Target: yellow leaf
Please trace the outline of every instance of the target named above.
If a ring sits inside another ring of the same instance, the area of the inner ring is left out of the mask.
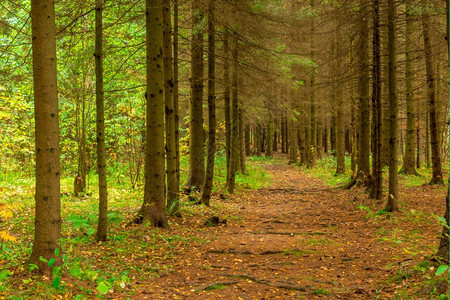
[[[8,241],[15,242],[16,240],[16,238],[10,235],[5,231],[0,231],[0,239],[5,240],[3,241]]]

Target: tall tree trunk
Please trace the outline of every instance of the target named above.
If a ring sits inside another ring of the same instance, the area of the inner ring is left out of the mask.
[[[216,148],[216,136],[215,93],[215,39],[214,16],[214,0],[209,0],[208,15],[208,120],[209,124],[208,133],[208,143],[207,164],[205,181],[201,202],[209,207],[213,184],[214,174],[214,164]]]
[[[239,168],[241,173],[245,175],[246,169],[246,165],[245,144],[245,132],[244,127],[245,129],[244,118],[244,113],[241,107],[239,105],[239,152],[240,150],[239,159],[239,163],[240,167]]]
[[[315,80],[316,82],[315,72],[316,70],[314,66],[310,72],[310,136],[309,144],[310,156],[309,154],[310,162],[310,168],[314,165],[318,152],[317,143],[317,125],[315,87]],[[315,62],[316,56],[316,52],[315,23],[314,16],[312,16],[310,24],[310,59]],[[310,4],[313,9],[315,6],[315,0],[310,0]]]
[[[188,185],[193,189],[201,189],[204,182],[205,173],[204,158],[204,143],[203,120],[203,27],[203,14],[201,0],[192,0],[192,26],[191,49],[191,88],[190,111],[190,128],[189,155],[190,159],[189,168],[189,176]]]
[[[442,233],[440,240],[440,244],[436,256],[443,258],[448,265],[450,259],[449,256],[449,238],[450,234],[449,230],[450,226],[449,217],[449,208],[450,204],[449,201],[450,183],[450,179],[447,190],[446,205],[445,215],[444,216],[446,224],[443,228]],[[447,17],[446,24],[447,54],[447,61],[450,61],[450,51],[449,28],[450,19],[449,12],[449,3],[447,0],[446,7],[446,13]]]
[[[170,214],[180,215],[179,208],[179,183],[177,173],[176,135],[175,137],[176,126],[175,113],[174,109],[173,86],[172,52],[171,25],[170,0],[163,0],[163,45],[164,67],[164,87],[165,109],[165,119],[166,157],[167,203],[166,202],[167,209]]]
[[[416,136],[416,125],[415,127],[416,120],[415,103],[414,99],[413,82],[414,72],[412,64],[414,57],[413,58],[412,47],[413,25],[412,6],[410,0],[406,1],[406,25],[405,32],[406,30],[405,51],[405,71],[406,93],[407,115],[406,143],[405,148],[405,158],[404,156],[402,171],[408,175],[418,175],[418,174],[415,168],[415,158]]]
[[[178,69],[179,61],[179,28],[178,21],[179,7],[178,0],[173,0],[173,12],[174,10],[173,24],[174,28],[173,29],[173,97],[175,120],[175,137],[176,165],[176,169],[178,185],[180,184],[180,155],[179,151],[180,147],[180,143],[179,122],[180,118],[179,109],[179,67]]]
[[[247,121],[247,123],[245,125],[245,152],[246,156],[250,156],[251,154],[251,149],[250,130],[250,126]]]
[[[342,66],[342,60],[338,58],[335,64],[333,64],[335,68],[335,83],[333,88],[334,90],[334,96],[337,100],[335,110],[336,108],[336,151],[337,163],[335,175],[345,174],[345,135],[344,112],[344,104],[342,96],[342,90],[341,83],[339,80],[341,72]],[[334,46],[332,52],[334,57],[336,53],[340,53],[340,48],[338,43],[340,43],[340,37],[339,32],[337,32],[333,42]]]
[[[368,34],[369,30],[368,25],[368,20],[369,10],[364,0],[361,4],[361,8],[359,12],[359,29],[358,44],[357,71],[359,75],[358,82],[359,112],[359,124],[358,155],[358,171],[357,176],[365,185],[369,184],[370,166],[369,162],[370,146],[370,113],[369,90],[369,78],[368,55]]]
[[[389,94],[389,109],[390,113],[389,142],[390,151],[389,152],[389,187],[388,198],[385,210],[389,212],[395,211],[399,209],[398,204],[398,104],[396,74],[397,63],[396,50],[396,38],[395,34],[396,20],[396,15],[395,0],[388,0],[388,62],[389,72],[388,76]]]
[[[268,125],[267,123],[268,140],[267,144],[266,157],[272,157],[273,155],[273,146],[275,142],[274,141],[274,124],[273,119],[270,113],[269,112]]]
[[[229,173],[229,180],[227,186],[229,193],[234,193],[235,185],[235,178],[236,172],[238,168],[238,162],[240,153],[239,148],[239,116],[238,93],[238,43],[236,33],[234,33],[232,39],[232,53],[233,61],[232,84],[231,114],[231,147]]]
[[[99,181],[98,183],[99,189],[99,213],[96,237],[97,241],[107,241],[107,185],[106,162],[105,137],[104,99],[103,70],[103,22],[102,18],[103,4],[103,0],[96,0],[95,15],[95,46],[96,98],[96,109],[97,119],[96,124],[97,128],[97,169]]]
[[[296,109],[294,101],[294,98],[291,94],[290,101],[289,99],[290,103],[291,110],[290,108],[289,125],[289,140],[290,138],[289,145],[289,164],[296,164],[297,162],[297,152],[298,148],[297,131],[298,126],[297,125],[297,117],[295,114],[295,109]]]
[[[27,263],[38,265],[40,273],[51,275],[51,268],[62,263],[61,255],[55,257],[55,250],[60,249],[61,227],[60,196],[60,158],[57,83],[56,48],[55,31],[56,33],[54,1],[48,0],[33,0],[31,4],[33,75],[34,89],[35,131],[36,164],[35,169],[36,184],[35,189],[35,231],[32,251]],[[55,258],[57,262],[52,266],[40,259],[42,257],[47,260]]]
[[[381,51],[379,12],[380,5],[379,0],[373,0],[373,36],[372,49],[373,53],[372,58],[373,58],[372,81],[372,112],[373,110],[372,119],[373,126],[372,139],[372,180],[370,193],[369,197],[372,199],[382,199],[382,181],[381,152],[381,125],[382,117],[381,94],[381,62],[380,49]]]
[[[147,60],[147,85],[146,98],[147,102],[146,109],[146,124],[147,128],[146,139],[145,170],[144,201],[138,217],[137,222],[149,221],[153,227],[157,227],[168,228],[168,224],[165,211],[165,179],[164,134],[164,99],[162,91],[164,90],[163,50],[163,29],[162,25],[163,15],[163,4],[162,0],[146,0],[146,38]]]
[[[226,140],[225,147],[226,156],[227,178],[227,184],[229,179],[230,164],[231,156],[231,114],[230,91],[230,84],[229,61],[230,57],[229,38],[229,33],[226,31],[224,35],[223,45],[224,49],[224,102],[225,136],[225,142]]]
[[[436,99],[436,93],[435,80],[432,59],[433,56],[429,31],[429,15],[425,9],[424,11],[422,21],[424,40],[425,57],[427,80],[427,95],[429,103],[429,112],[430,128],[429,126],[431,141],[432,171],[432,178],[429,184],[439,184],[443,185],[440,148],[438,134],[437,118]]]

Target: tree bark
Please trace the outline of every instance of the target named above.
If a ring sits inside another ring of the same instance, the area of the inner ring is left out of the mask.
[[[373,33],[372,50],[373,54],[372,56],[373,60],[372,79],[372,112],[373,110],[372,119],[373,126],[372,137],[372,182],[369,197],[372,199],[382,199],[382,181],[381,152],[381,124],[382,118],[381,95],[381,58],[380,53],[381,47],[380,36],[379,11],[380,5],[379,0],[373,0]]]
[[[33,0],[31,4],[31,9],[34,93],[36,165],[35,170],[36,183],[35,190],[35,231],[32,251],[27,263],[37,265],[41,274],[51,275],[51,268],[62,263],[61,255],[56,255],[55,250],[60,249],[61,227],[60,194],[60,162],[59,129],[57,88],[57,77],[55,28],[55,16],[54,1],[48,0]],[[55,258],[56,262],[52,267],[40,260],[40,256],[47,260]]]
[[[102,16],[103,6],[103,0],[96,0],[95,15],[95,46],[96,98],[96,114],[97,119],[96,124],[97,128],[97,165],[99,193],[99,213],[96,237],[97,241],[107,241],[107,210],[108,206],[107,197],[107,184],[106,161],[105,138],[104,96],[103,71],[103,20]]]
[[[202,6],[200,0],[192,0],[192,26],[191,49],[191,88],[190,111],[190,129],[189,154],[190,158],[189,171],[189,177],[188,184],[191,189],[201,189],[204,182],[205,175],[204,156],[204,143],[203,120],[203,30],[202,26],[203,16]]]
[[[309,147],[310,152],[309,157],[310,161],[309,163],[309,167],[313,166],[318,153],[317,142],[317,125],[315,87],[315,83],[316,79],[315,72],[316,70],[314,66],[310,72],[310,124]],[[316,48],[315,25],[314,15],[310,22],[310,58],[313,62],[316,58]],[[315,4],[315,0],[310,0],[310,5],[314,8]]]
[[[170,0],[163,0],[163,45],[164,67],[164,89],[165,111],[165,131],[166,144],[165,148],[166,152],[166,170],[167,192],[167,211],[171,214],[180,215],[179,208],[179,183],[177,173],[176,135],[175,137],[176,126],[174,101],[173,92],[174,81],[173,77],[172,58],[171,22],[170,4]]]
[[[245,133],[244,114],[243,110],[239,104],[239,156],[239,168],[241,173],[245,175],[246,169],[246,164],[245,145]]]
[[[389,212],[395,211],[399,209],[398,204],[398,105],[396,73],[397,64],[396,49],[396,38],[395,34],[396,20],[396,15],[395,0],[388,0],[388,64],[389,72],[388,76],[389,96],[390,125],[389,130],[389,145],[390,149],[389,154],[389,187],[388,198],[385,210]]]
[[[174,105],[175,125],[175,135],[176,169],[178,185],[180,184],[180,152],[179,154],[180,144],[179,121],[180,120],[179,107],[179,71],[178,67],[179,63],[179,38],[178,36],[179,32],[178,17],[179,11],[179,7],[178,0],[173,0],[173,9],[174,13],[173,24],[173,70],[173,101]]]
[[[334,64],[335,70],[334,69],[335,75],[334,92],[334,96],[337,100],[335,110],[336,108],[336,152],[337,162],[335,175],[345,174],[345,135],[344,112],[344,104],[342,96],[342,90],[341,83],[339,80],[342,68],[341,59],[337,59],[336,63]],[[332,51],[333,55],[340,52],[339,46],[340,38],[339,31],[333,41],[334,46]]]
[[[153,227],[157,227],[168,228],[168,224],[165,211],[165,159],[164,155],[165,151],[164,146],[164,101],[163,92],[164,88],[163,51],[163,29],[162,25],[163,15],[163,4],[162,0],[146,0],[146,38],[147,60],[146,122],[147,129],[146,138],[145,171],[144,196],[144,201],[138,216],[138,222],[149,221]]]
[[[436,99],[436,94],[435,79],[432,58],[433,56],[429,31],[429,16],[426,9],[423,12],[422,21],[424,40],[424,44],[427,84],[427,95],[429,103],[429,118],[431,145],[432,167],[432,178],[429,184],[439,184],[443,185],[441,158],[438,134],[437,118]]]
[[[238,162],[240,153],[239,146],[239,116],[238,93],[238,43],[236,33],[234,33],[232,39],[232,52],[233,62],[232,85],[231,114],[231,147],[229,173],[229,180],[227,186],[229,193],[233,194],[235,187],[235,178],[236,172],[238,168]]]
[[[209,124],[208,133],[208,143],[207,164],[205,181],[201,201],[205,205],[209,206],[213,184],[214,174],[214,164],[216,148],[216,117],[215,113],[216,109],[215,104],[215,41],[214,14],[214,0],[209,0],[208,11],[208,120]]]
[[[413,19],[411,10],[412,6],[410,0],[406,1],[406,25],[405,32],[406,30],[405,51],[405,73],[406,94],[407,116],[406,142],[405,149],[405,157],[404,157],[402,170],[404,174],[409,175],[418,175],[418,174],[415,168],[415,158],[416,136],[416,117],[414,96],[413,83],[414,72],[412,64],[414,58],[412,52],[413,51],[412,46],[413,24]]]
[[[229,177],[231,154],[231,119],[230,86],[229,59],[230,59],[229,37],[229,33],[226,31],[224,35],[223,45],[224,49],[224,102],[225,136],[225,142],[226,140],[225,147],[226,156],[227,178],[227,182],[228,184]]]
[[[359,26],[357,66],[357,71],[359,75],[358,82],[359,112],[359,124],[358,155],[358,167],[357,178],[361,180],[365,185],[369,184],[370,167],[369,163],[370,143],[370,119],[369,84],[368,50],[368,31],[369,33],[368,21],[369,11],[364,1],[363,0],[359,13]]]

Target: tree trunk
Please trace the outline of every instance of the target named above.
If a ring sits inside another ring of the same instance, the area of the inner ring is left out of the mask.
[[[388,76],[389,94],[390,127],[389,128],[389,145],[390,149],[389,154],[389,187],[388,198],[385,210],[389,212],[395,211],[399,209],[398,204],[398,104],[396,74],[397,63],[396,50],[396,38],[395,34],[396,20],[396,15],[395,0],[388,0],[388,64],[389,72]]]
[[[225,144],[227,175],[227,184],[229,179],[230,164],[231,156],[231,115],[230,92],[230,82],[229,63],[230,55],[229,40],[229,36],[228,32],[225,32],[224,37],[223,43],[224,53],[224,104],[225,134],[225,139],[226,143]]]
[[[333,64],[335,68],[334,72],[335,76],[335,83],[333,89],[334,98],[336,98],[336,130],[336,152],[337,162],[335,175],[345,174],[345,135],[344,112],[344,104],[342,96],[342,90],[341,83],[338,79],[341,77],[342,63],[342,59],[337,59],[336,63]],[[334,46],[332,51],[334,56],[335,53],[341,53],[337,43],[340,43],[340,36],[338,31],[336,36],[333,42]]]
[[[372,119],[373,126],[372,139],[372,179],[369,197],[377,200],[382,198],[382,181],[381,152],[381,124],[382,118],[381,95],[381,60],[380,51],[381,47],[380,38],[379,10],[380,6],[379,0],[373,0],[373,38],[372,49],[373,53],[372,57],[373,59],[372,82],[372,112],[373,110]]]
[[[315,68],[314,66],[310,72],[310,126],[309,147],[310,155],[309,153],[310,163],[309,167],[313,166],[318,153],[317,142],[317,123],[316,108],[315,85],[316,78],[315,75]],[[315,62],[316,56],[316,51],[315,24],[314,20],[315,16],[312,16],[310,24],[310,59]],[[310,0],[311,7],[314,8],[315,6],[315,0]]]
[[[27,263],[38,265],[40,273],[50,276],[52,267],[62,264],[61,254],[56,255],[55,250],[60,249],[61,227],[60,194],[60,159],[57,81],[55,26],[55,16],[54,1],[48,0],[33,0],[31,4],[33,75],[34,89],[35,131],[36,162],[35,171],[36,182],[35,191],[35,231],[32,251]],[[48,263],[41,261],[40,256],[47,260],[55,258],[57,262],[50,267]]]
[[[429,16],[425,9],[423,14],[422,21],[424,40],[425,57],[427,80],[427,95],[429,103],[429,112],[430,128],[429,126],[431,141],[432,171],[432,178],[429,184],[439,184],[443,185],[440,148],[438,134],[437,118],[436,99],[436,93],[434,73],[432,59],[433,56],[429,31]]]
[[[173,24],[173,83],[173,97],[175,120],[175,141],[176,163],[176,171],[177,175],[178,187],[180,184],[180,152],[179,154],[180,144],[179,121],[180,120],[179,107],[179,71],[178,67],[179,63],[179,39],[178,35],[179,31],[178,19],[179,9],[178,0],[173,0],[173,9],[174,13]]]
[[[144,201],[138,217],[138,222],[149,221],[153,227],[169,228],[165,212],[165,180],[164,137],[164,99],[163,95],[164,85],[164,77],[162,49],[163,49],[163,29],[162,25],[163,15],[163,4],[162,0],[146,0],[146,37],[147,59],[147,87],[146,98],[147,102],[146,123],[147,128],[146,139],[145,172],[144,197]]]
[[[164,66],[164,87],[165,109],[165,128],[166,132],[165,136],[166,140],[166,157],[167,203],[167,211],[171,214],[180,215],[179,208],[179,183],[177,173],[176,139],[175,135],[176,127],[173,96],[173,85],[172,52],[171,27],[170,0],[163,0],[163,44]]]
[[[99,181],[98,183],[99,189],[99,213],[96,237],[97,241],[107,241],[107,184],[106,161],[105,138],[104,98],[103,71],[103,22],[102,18],[103,4],[103,0],[96,0],[95,15],[95,46],[96,98],[96,109],[97,119],[96,123],[97,127],[97,169]]]
[[[245,152],[246,156],[250,156],[251,155],[251,151],[250,130],[250,126],[247,122],[247,124],[245,124]]]
[[[273,120],[271,116],[269,116],[267,127],[268,137],[267,148],[266,153],[266,157],[272,157],[273,155],[274,134],[274,129]]]
[[[290,102],[290,107],[291,107],[289,119],[289,140],[290,138],[289,145],[289,164],[296,164],[297,162],[297,151],[298,147],[297,132],[297,121],[295,113],[294,114],[295,110],[294,97],[291,97]]]
[[[244,115],[243,111],[241,107],[239,107],[239,149],[240,153],[239,158],[240,172],[245,175],[246,169],[246,164],[245,145],[245,132],[244,127],[245,129],[244,120]]]
[[[418,175],[415,166],[416,126],[415,125],[416,121],[415,102],[414,100],[413,83],[414,72],[412,64],[414,58],[412,52],[413,51],[412,47],[413,25],[412,6],[410,0],[406,1],[406,25],[405,32],[406,30],[405,51],[405,69],[406,93],[407,115],[406,143],[405,148],[405,157],[404,157],[402,170],[405,175]]]
[[[192,0],[192,26],[191,49],[191,88],[190,111],[190,129],[189,154],[190,158],[189,169],[189,177],[188,184],[191,189],[201,189],[204,182],[205,173],[204,160],[204,143],[203,120],[203,27],[203,14],[201,0]]]
[[[359,124],[358,155],[358,167],[357,178],[361,180],[365,185],[369,184],[370,166],[369,162],[370,146],[370,122],[369,81],[368,50],[368,34],[369,30],[368,25],[368,21],[369,11],[365,3],[366,2],[361,2],[361,8],[359,12],[359,31],[358,42],[357,71],[359,75],[358,82],[359,112]]]
[[[208,133],[208,143],[207,164],[205,181],[201,202],[209,207],[213,184],[214,174],[214,164],[216,148],[216,136],[215,93],[215,39],[214,16],[214,0],[209,0],[208,15],[208,120],[209,124]]]
[[[238,168],[238,162],[240,153],[239,148],[239,117],[238,94],[238,67],[239,69],[238,60],[238,43],[236,33],[233,33],[232,44],[233,69],[232,78],[232,88],[231,111],[231,147],[229,173],[229,180],[227,185],[229,193],[233,194],[235,187],[235,178],[236,172]]]

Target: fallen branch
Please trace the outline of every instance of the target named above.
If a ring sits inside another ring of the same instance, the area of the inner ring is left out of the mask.
[[[304,287],[293,284],[275,283],[267,280],[259,279],[255,277],[249,275],[243,274],[238,275],[232,274],[224,274],[221,276],[224,276],[242,279],[248,280],[252,281],[256,283],[268,285],[274,287],[286,289],[291,290],[302,291],[306,291],[308,290]]]
[[[203,286],[195,290],[195,292],[196,292],[213,289],[218,286],[227,286],[232,285],[238,283],[238,281],[232,281],[228,282],[217,282]]]
[[[266,231],[254,231],[256,232],[251,232],[249,233],[256,234],[264,234],[283,235],[288,235],[292,236],[297,235],[325,235],[328,233],[322,232],[284,232]]]
[[[208,250],[207,253],[218,254],[239,254],[250,255],[254,255],[256,254],[247,250],[242,251],[234,250],[227,250],[219,249],[217,250]]]

